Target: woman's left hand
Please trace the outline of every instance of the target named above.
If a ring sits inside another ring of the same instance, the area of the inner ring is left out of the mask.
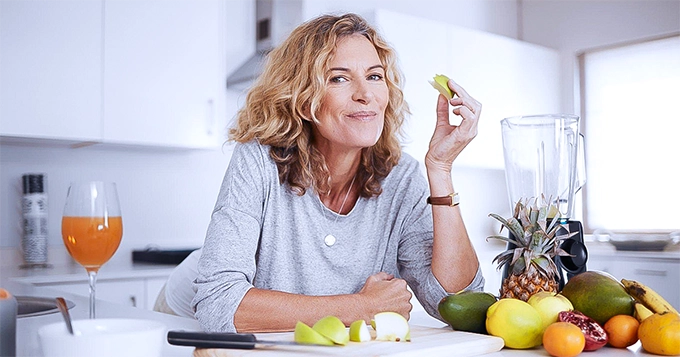
[[[439,96],[437,106],[437,124],[429,145],[429,149],[425,159],[425,164],[428,169],[435,169],[450,172],[453,162],[460,153],[477,134],[478,120],[481,113],[482,105],[472,97],[460,86],[452,80],[448,80],[448,87],[456,94],[452,99],[447,102],[446,98],[442,95]],[[453,114],[460,116],[462,120],[458,126],[449,124],[449,117],[448,104],[454,105]]]

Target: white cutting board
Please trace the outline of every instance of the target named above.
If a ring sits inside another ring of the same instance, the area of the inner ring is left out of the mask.
[[[290,346],[258,345],[258,348],[251,350],[223,349],[196,349],[193,357],[231,357],[250,356],[254,357],[283,356],[388,356],[392,357],[417,355],[430,357],[443,356],[473,356],[502,350],[504,344],[503,340],[498,337],[472,333],[454,331],[449,327],[436,328],[416,326],[411,325],[411,342],[398,342],[372,341],[359,343],[350,341],[346,346],[325,347],[321,346]],[[255,334],[259,340],[280,341],[293,341],[293,332],[285,333],[267,333]]]

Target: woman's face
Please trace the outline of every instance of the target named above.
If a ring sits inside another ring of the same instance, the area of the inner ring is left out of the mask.
[[[326,75],[326,92],[322,100],[320,108],[316,114],[320,123],[315,126],[316,140],[320,147],[329,146],[336,149],[347,149],[368,147],[374,145],[382,133],[384,122],[384,115],[388,102],[388,89],[385,77],[385,71],[376,50],[371,42],[363,36],[357,34],[345,37],[339,40],[335,53],[329,64],[329,69]]]

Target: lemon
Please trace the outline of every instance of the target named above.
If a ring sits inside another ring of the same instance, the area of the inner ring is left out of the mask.
[[[525,349],[537,346],[542,343],[543,322],[540,315],[536,309],[527,303],[521,300],[512,298],[505,298],[499,300],[490,306],[487,312],[486,327],[489,334],[503,339],[506,347],[516,349]]]
[[[558,314],[562,311],[573,311],[573,304],[565,297],[563,295],[552,292],[541,291],[529,297],[527,303],[534,307],[538,311],[542,318],[543,324],[543,332],[551,324],[558,321]]]

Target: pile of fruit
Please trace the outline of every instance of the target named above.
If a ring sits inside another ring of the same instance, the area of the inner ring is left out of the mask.
[[[626,348],[640,341],[643,349],[650,353],[661,355],[680,355],[680,314],[662,297],[650,288],[638,282],[622,279],[620,283],[608,273],[589,271],[577,275],[568,281],[560,293],[541,291],[534,294],[526,301],[510,297],[497,299],[487,292],[463,292],[445,297],[439,304],[439,311],[442,317],[455,330],[489,334],[503,338],[506,348],[527,349],[542,345],[550,355],[558,357],[576,356],[583,351],[594,351],[606,345],[616,348]]]
[[[410,341],[410,328],[407,320],[400,314],[393,312],[382,312],[375,315],[371,323],[375,337],[371,333],[364,320],[359,320],[352,322],[348,330],[344,324],[338,317],[332,316],[327,316],[320,319],[311,327],[302,322],[298,321],[294,331],[294,341],[301,344],[322,345],[346,345],[349,341],[358,342],[364,342],[373,340],[401,342]]]
[[[607,273],[588,271],[572,276],[558,294],[556,258],[571,255],[561,248],[563,242],[579,232],[563,233],[561,215],[554,199],[542,197],[517,202],[512,217],[506,219],[496,214],[489,214],[510,232],[508,236],[496,235],[488,237],[507,242],[510,248],[493,258],[498,265],[507,269],[508,275],[502,282],[499,300],[492,303],[486,293],[473,293],[475,298],[458,293],[445,298],[439,304],[440,315],[455,329],[471,331],[460,325],[461,316],[457,316],[458,311],[463,310],[463,316],[476,319],[476,332],[483,328],[490,334],[504,338],[506,347],[520,349],[542,345],[551,356],[564,357],[575,356],[584,351],[594,351],[608,344],[617,348],[625,348],[640,341],[643,349],[650,353],[664,355],[680,355],[680,314],[656,292],[640,283],[624,279],[620,282]]]

